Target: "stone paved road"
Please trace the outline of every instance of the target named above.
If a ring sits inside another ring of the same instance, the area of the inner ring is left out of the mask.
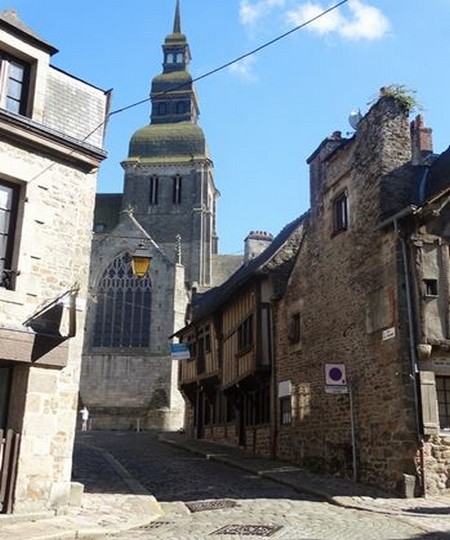
[[[151,433],[89,432],[80,436],[78,440],[84,443],[78,450],[75,459],[75,468],[83,478],[87,491],[98,491],[102,489],[102,477],[104,490],[127,490],[112,470],[102,469],[93,457],[91,462],[87,444],[102,448],[111,454],[149,491],[161,502],[166,514],[162,519],[144,528],[133,530],[113,537],[117,540],[198,540],[205,539],[230,540],[268,538],[275,540],[414,540],[441,540],[450,538],[450,534],[442,533],[433,534],[423,532],[420,527],[393,516],[347,509],[331,505],[306,494],[301,494],[289,488],[227,466],[198,457],[179,449],[158,442],[156,435]],[[192,504],[201,501],[214,501],[214,505],[224,504],[224,508],[197,509]],[[88,472],[92,466],[92,477]]]

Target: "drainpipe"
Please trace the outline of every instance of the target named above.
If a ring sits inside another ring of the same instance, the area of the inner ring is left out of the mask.
[[[417,438],[419,445],[420,467],[420,472],[423,497],[426,497],[424,441],[420,423],[419,410],[418,387],[417,382],[418,368],[416,350],[416,341],[414,320],[410,284],[408,255],[406,241],[404,237],[399,231],[398,220],[394,218],[393,223],[395,232],[399,239],[401,244],[401,248],[406,297],[408,325],[411,376],[413,383],[415,421]]]
[[[268,311],[270,332],[269,335],[270,342],[269,347],[271,359],[271,394],[270,398],[271,402],[270,437],[270,456],[272,460],[277,460],[278,432],[278,410],[277,387],[277,361],[276,348],[274,345],[274,316],[273,303],[271,303]],[[275,310],[277,314],[279,312]]]
[[[420,423],[418,390],[417,381],[418,368],[416,350],[415,346],[416,342],[414,320],[409,273],[409,267],[406,241],[399,229],[399,221],[407,216],[419,214],[422,210],[414,205],[410,205],[389,218],[380,223],[374,230],[379,230],[393,223],[394,230],[401,243],[401,248],[402,262],[405,284],[407,311],[410,359],[410,367],[411,371],[410,376],[413,382],[414,408],[417,441],[419,446],[420,473],[422,488],[422,495],[426,497],[424,441]]]

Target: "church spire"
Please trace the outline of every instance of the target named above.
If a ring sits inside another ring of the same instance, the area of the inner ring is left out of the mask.
[[[174,34],[179,33],[181,33],[181,22],[180,11],[179,0],[176,0],[176,7],[174,21],[173,32]]]

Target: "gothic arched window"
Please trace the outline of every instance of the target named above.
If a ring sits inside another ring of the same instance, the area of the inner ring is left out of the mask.
[[[97,291],[97,305],[93,341],[93,347],[148,347],[150,343],[151,301],[152,296],[151,281],[149,275],[142,278],[134,277],[132,273],[130,257],[126,255],[114,260],[103,273]]]

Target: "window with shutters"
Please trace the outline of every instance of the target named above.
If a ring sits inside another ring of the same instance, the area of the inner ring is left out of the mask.
[[[438,382],[441,377],[435,375],[433,371],[420,370],[419,372],[421,413],[423,426],[423,433],[426,435],[437,434],[440,429],[445,429],[448,416],[448,408],[446,405],[446,392],[447,384],[443,381]],[[437,385],[439,385],[439,396],[440,402],[438,402],[437,391]],[[442,427],[440,428],[440,421],[439,416],[441,416]]]
[[[22,115],[26,115],[28,107],[29,86],[30,72],[30,66],[22,61],[12,56],[0,52],[0,106],[8,111]]]

